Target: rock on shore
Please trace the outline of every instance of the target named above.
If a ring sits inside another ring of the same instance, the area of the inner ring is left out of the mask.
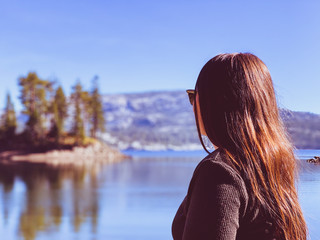
[[[85,165],[99,163],[110,163],[120,161],[128,157],[117,150],[103,143],[98,142],[93,144],[86,147],[75,147],[71,150],[54,150],[43,153],[24,153],[16,151],[4,152],[0,154],[0,159],[4,160],[15,161],[25,161],[42,163],[46,163],[56,165],[66,164],[69,165]]]
[[[313,157],[315,158],[309,159],[308,158],[307,162],[312,163],[320,164],[320,157],[318,156]]]

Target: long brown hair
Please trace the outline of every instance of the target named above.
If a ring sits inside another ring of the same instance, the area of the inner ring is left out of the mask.
[[[208,61],[200,72],[195,89],[198,96],[200,111],[206,134],[212,143],[223,150],[229,155],[235,169],[239,171],[249,183],[249,187],[253,190],[254,195],[260,204],[265,207],[273,218],[279,235],[288,240],[306,240],[307,229],[299,203],[295,185],[297,174],[297,165],[292,145],[289,140],[279,115],[278,109],[271,76],[265,64],[255,55],[248,53],[236,53],[234,54],[221,54]],[[196,116],[198,132],[200,137],[199,120]],[[197,117],[197,104],[194,104]]]

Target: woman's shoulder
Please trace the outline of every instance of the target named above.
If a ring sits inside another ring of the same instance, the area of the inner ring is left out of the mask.
[[[210,172],[208,173],[214,177],[225,176],[233,179],[245,187],[245,185],[243,179],[237,170],[236,170],[227,154],[221,149],[219,148],[213,152],[208,155],[203,159],[200,162],[197,166],[194,172],[194,175],[200,174],[204,172]]]
[[[239,173],[234,169],[226,155],[222,150],[218,149],[212,153],[205,157],[198,165],[195,170],[189,186],[188,193],[189,196],[193,195],[194,188],[202,189],[203,193],[204,192],[215,194],[223,194],[223,196],[218,196],[222,199],[232,198],[233,200],[238,199],[241,204],[241,214],[243,217],[247,209],[248,201],[248,194],[247,189],[245,183]]]

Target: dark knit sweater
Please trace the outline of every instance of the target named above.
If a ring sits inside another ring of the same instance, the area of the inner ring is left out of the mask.
[[[196,168],[190,183],[187,195],[180,206],[177,212],[172,225],[172,233],[174,240],[204,240],[208,239],[215,240],[257,240],[274,240],[275,231],[271,220],[262,208],[257,206],[254,196],[248,189],[242,177],[232,168],[228,159],[224,153],[218,149],[201,161]]]

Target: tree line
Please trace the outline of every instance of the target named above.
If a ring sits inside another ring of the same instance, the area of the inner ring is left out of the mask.
[[[98,133],[105,132],[105,120],[103,112],[102,99],[99,91],[97,75],[92,81],[92,87],[90,91],[84,90],[79,80],[72,87],[71,95],[67,97],[61,85],[57,85],[55,81],[41,79],[36,72],[30,72],[25,76],[18,78],[18,83],[20,90],[20,98],[23,108],[22,112],[27,118],[23,131],[16,133],[17,127],[17,121],[14,106],[9,92],[7,93],[5,107],[0,119],[0,140],[1,148],[42,148],[63,147],[77,145],[83,145],[88,136],[96,140]],[[66,120],[71,118],[71,125],[66,130]]]

